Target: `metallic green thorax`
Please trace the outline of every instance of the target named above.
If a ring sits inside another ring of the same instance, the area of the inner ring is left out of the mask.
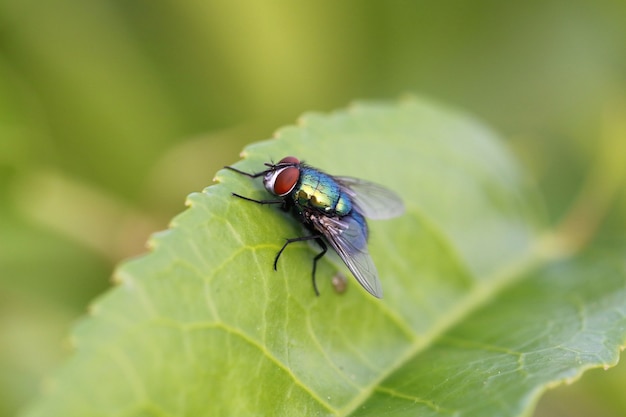
[[[342,190],[338,183],[330,176],[322,172],[305,166],[301,166],[300,177],[292,193],[293,199],[297,206],[312,208],[329,215],[333,215],[344,216],[350,213],[352,209],[352,203]]]

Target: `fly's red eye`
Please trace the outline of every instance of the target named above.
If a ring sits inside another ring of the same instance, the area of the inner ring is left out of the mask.
[[[279,196],[285,195],[291,191],[294,187],[298,181],[300,173],[298,167],[288,167],[283,169],[276,177],[274,184],[274,193]]]
[[[300,162],[296,157],[290,156],[289,156],[282,158],[279,162],[279,164],[299,164]]]

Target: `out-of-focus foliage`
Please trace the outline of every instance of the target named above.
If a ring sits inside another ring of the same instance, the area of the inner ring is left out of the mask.
[[[269,136],[272,128],[288,123],[305,110],[330,110],[362,97],[390,98],[408,91],[428,95],[474,113],[503,132],[544,191],[548,213],[555,222],[565,215],[567,225],[581,231],[581,242],[623,242],[626,225],[626,193],[620,190],[618,180],[626,149],[626,3],[621,0],[505,2],[365,2],[361,1],[271,2],[213,1],[163,2],[148,1],[0,0],[0,370],[0,415],[10,414],[36,393],[40,381],[62,358],[62,341],[71,322],[84,311],[89,300],[108,286],[109,274],[117,260],[140,253],[149,232],[159,229],[181,208],[186,195],[209,184],[218,167],[234,161],[245,143]],[[576,401],[562,400],[560,407],[574,406],[563,415],[575,416],[591,404],[595,415],[625,415],[626,409],[615,386],[626,379],[623,371],[612,371],[601,379],[608,388],[595,391],[595,376],[574,386]],[[585,222],[588,212],[606,214],[602,223]],[[568,208],[576,200],[582,208],[572,214]]]

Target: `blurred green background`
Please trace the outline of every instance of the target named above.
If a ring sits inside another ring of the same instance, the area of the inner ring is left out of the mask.
[[[87,310],[89,301],[110,286],[111,271],[119,260],[142,253],[149,233],[165,228],[170,218],[184,209],[185,195],[208,186],[219,167],[235,162],[244,144],[269,137],[277,127],[294,122],[303,111],[336,109],[356,99],[394,99],[408,92],[425,96],[464,109],[499,130],[545,193],[549,216],[556,224],[577,197],[591,170],[604,188],[618,188],[610,173],[593,167],[616,166],[604,162],[626,151],[626,129],[620,122],[626,120],[626,4],[625,0],[469,1],[294,1],[0,0],[0,416],[13,414],[40,390],[41,384],[69,352],[69,328]],[[580,383],[551,392],[541,402],[536,416],[626,416],[623,387],[626,382],[626,365],[613,370],[590,372]],[[606,215],[591,243],[625,241],[626,193],[614,192],[616,199],[600,198],[600,211]]]

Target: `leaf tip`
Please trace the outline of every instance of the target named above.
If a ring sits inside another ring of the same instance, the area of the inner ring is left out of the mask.
[[[145,246],[149,252],[154,252],[158,248],[160,239],[164,236],[168,234],[171,229],[176,227],[176,218],[174,218],[169,225],[167,230],[158,231],[152,234],[147,241]]]
[[[193,207],[194,203],[194,198],[197,193],[194,192],[194,193],[189,194],[185,200],[184,204],[185,206],[185,207],[189,208]]]

